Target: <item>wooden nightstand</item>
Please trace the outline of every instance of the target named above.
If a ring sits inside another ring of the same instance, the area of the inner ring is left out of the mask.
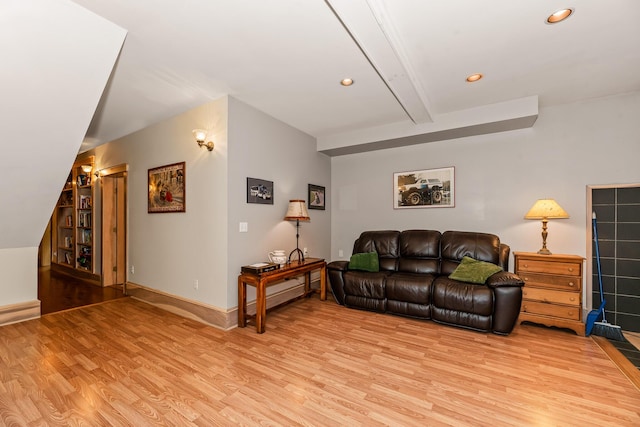
[[[524,280],[523,299],[518,323],[528,321],[545,325],[571,329],[581,336],[585,336],[585,326],[582,320],[582,296],[583,264],[584,258],[573,255],[541,255],[536,253],[514,252],[515,264],[515,273]]]

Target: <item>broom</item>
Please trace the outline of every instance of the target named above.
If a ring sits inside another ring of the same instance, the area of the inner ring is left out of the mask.
[[[593,212],[592,219],[596,257],[598,277],[599,289],[601,304],[596,315],[598,318],[601,311],[602,317],[602,321],[594,321],[591,332],[595,335],[602,336],[608,339],[620,341],[626,341],[622,333],[621,327],[607,322],[606,317],[605,308],[606,302],[604,298],[603,289],[601,268],[597,230],[596,212]],[[589,318],[587,324],[587,330],[590,326]],[[594,315],[593,311],[590,315]]]

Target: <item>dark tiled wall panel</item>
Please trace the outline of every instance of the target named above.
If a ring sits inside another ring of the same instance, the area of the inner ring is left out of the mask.
[[[639,204],[640,198],[640,187],[630,187],[628,188],[621,188],[615,189],[617,194],[617,204]]]
[[[593,209],[597,216],[597,231],[598,235],[604,297],[606,301],[607,320],[612,323],[621,326],[623,330],[640,332],[640,187],[593,189],[592,194]],[[594,247],[593,269],[592,273],[593,285],[593,303],[595,309],[600,305],[600,298],[598,290],[598,278]]]

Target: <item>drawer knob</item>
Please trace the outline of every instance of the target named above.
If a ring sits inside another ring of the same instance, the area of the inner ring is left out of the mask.
[[[575,299],[576,298],[572,297],[571,296],[570,301],[574,302],[572,301],[575,301]]]
[[[572,316],[573,314],[573,312],[572,311],[568,311],[568,315]]]
[[[575,270],[572,268],[568,268],[569,273],[570,272],[573,272]]]
[[[524,277],[524,281],[529,281],[529,278],[528,277]]]
[[[572,287],[574,287],[574,283],[573,282],[569,282],[569,286]]]
[[[527,268],[529,267],[528,264],[524,264],[524,267]]]

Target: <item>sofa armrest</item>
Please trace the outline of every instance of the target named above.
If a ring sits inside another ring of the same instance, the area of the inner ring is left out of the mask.
[[[524,286],[524,281],[517,275],[513,273],[506,271],[503,271],[496,273],[489,277],[486,282],[486,285],[492,288],[504,287],[511,286],[520,287]]]
[[[331,270],[346,271],[348,270],[348,267],[349,261],[333,261],[328,264],[327,265],[327,269]]]
[[[327,266],[327,273],[329,281],[330,289],[337,303],[343,306],[345,302],[344,279],[343,274],[348,271],[348,261],[332,261]]]
[[[498,265],[504,269],[502,270],[508,271],[509,269],[509,265],[510,247],[509,245],[502,243],[500,244],[499,255],[499,263]]]

